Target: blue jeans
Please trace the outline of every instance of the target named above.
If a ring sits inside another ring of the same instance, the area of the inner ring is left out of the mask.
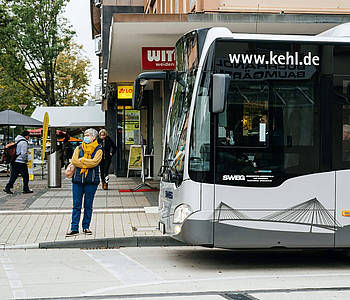
[[[98,185],[92,184],[84,184],[72,183],[73,201],[73,207],[72,216],[71,231],[79,231],[79,226],[81,211],[82,201],[84,195],[84,215],[83,219],[82,224],[83,229],[89,229],[90,224],[92,215],[92,211],[93,201]]]

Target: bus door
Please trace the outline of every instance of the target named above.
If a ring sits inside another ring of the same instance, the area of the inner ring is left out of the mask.
[[[332,120],[332,133],[333,141],[332,145],[333,161],[333,165],[336,170],[336,209],[335,214],[337,223],[336,223],[335,246],[338,247],[350,247],[350,75],[334,75],[333,78],[334,96]],[[350,51],[347,57],[350,57]]]
[[[215,183],[214,188],[215,205],[214,214],[214,246],[232,248],[313,247],[333,247],[335,226],[334,212],[335,198],[335,172],[320,172],[320,103],[318,90],[314,83],[309,81],[231,81],[225,111],[214,116],[215,129],[214,148]]]

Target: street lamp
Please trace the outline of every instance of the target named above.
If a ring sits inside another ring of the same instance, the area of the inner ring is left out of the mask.
[[[18,104],[18,106],[21,110],[22,115],[24,112],[24,111],[28,105],[26,104]]]

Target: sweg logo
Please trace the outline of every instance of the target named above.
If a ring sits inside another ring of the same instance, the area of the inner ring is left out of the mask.
[[[222,180],[225,181],[245,181],[245,176],[243,175],[223,175],[223,176]]]
[[[279,55],[272,52],[274,51],[270,51],[269,56],[262,54],[229,54],[229,59],[232,64],[236,63],[251,64],[262,65],[260,64],[273,65],[301,65],[310,66],[312,65],[317,66],[320,64],[320,60],[319,56],[313,56],[311,52],[308,52],[306,56],[301,56],[297,51],[293,55],[288,52]]]
[[[155,61],[156,62],[162,61],[163,62],[170,62],[175,61],[175,59],[174,55],[175,51],[173,50],[148,50],[147,53],[147,58],[149,62]]]

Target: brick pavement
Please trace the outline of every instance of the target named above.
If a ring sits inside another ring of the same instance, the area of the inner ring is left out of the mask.
[[[114,175],[110,175],[109,191],[104,191],[99,185],[94,201],[94,210],[91,224],[92,236],[87,236],[82,233],[75,237],[66,238],[65,234],[70,228],[72,201],[71,180],[62,177],[62,188],[47,189],[47,177],[42,178],[37,174],[34,182],[30,182],[30,187],[34,190],[34,194],[21,194],[22,184],[19,179],[14,186],[15,195],[0,194],[0,243],[7,246],[46,242],[87,239],[109,238],[154,235],[161,235],[156,229],[158,217],[157,211],[158,201],[158,192],[119,193],[119,189],[128,189],[134,187],[140,182],[140,178],[118,178]],[[8,180],[8,177],[1,176],[0,181],[1,192]],[[151,186],[160,186],[158,181],[150,181]]]

